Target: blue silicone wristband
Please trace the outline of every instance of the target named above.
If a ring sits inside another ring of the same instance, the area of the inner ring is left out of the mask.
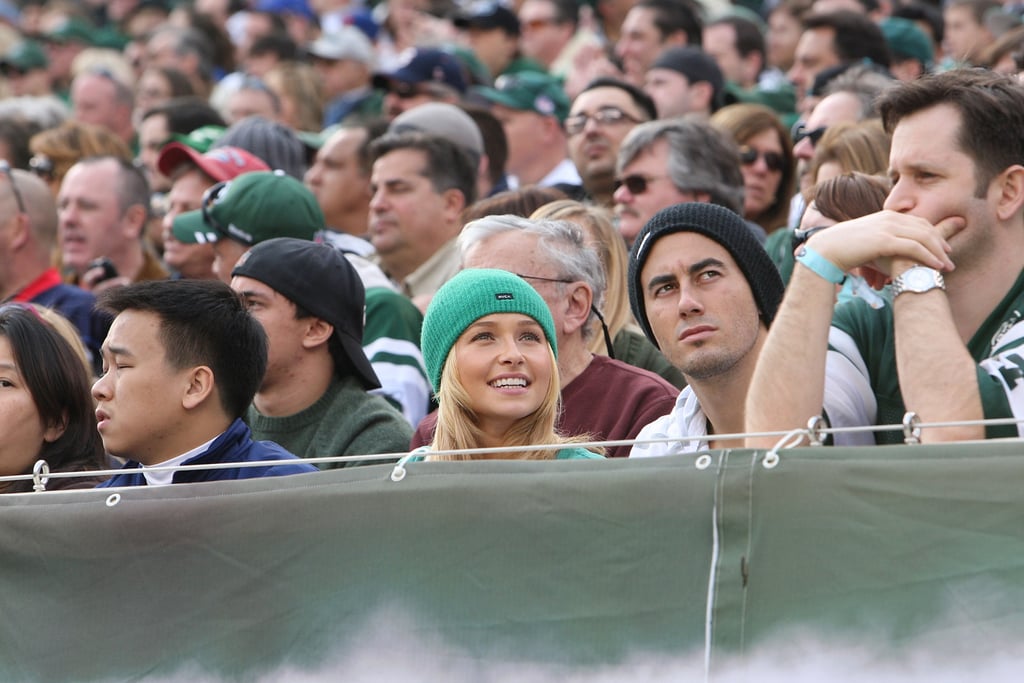
[[[845,282],[847,275],[836,265],[808,246],[803,245],[797,255],[796,260],[823,279],[834,284],[840,285]]]

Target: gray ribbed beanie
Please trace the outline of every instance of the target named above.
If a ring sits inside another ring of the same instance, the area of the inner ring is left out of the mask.
[[[647,317],[640,278],[643,267],[655,242],[663,236],[678,232],[694,232],[705,236],[726,248],[745,275],[763,321],[769,327],[780,304],[785,288],[776,266],[740,216],[721,206],[705,203],[684,203],[674,205],[660,211],[651,218],[638,235],[631,250],[628,271],[628,285],[631,308],[635,318],[649,340],[658,347]]]

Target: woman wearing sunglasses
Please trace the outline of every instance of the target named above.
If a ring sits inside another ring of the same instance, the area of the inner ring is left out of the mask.
[[[107,462],[97,429],[90,389],[91,379],[84,364],[68,342],[31,304],[7,304],[0,307],[0,432],[4,437],[0,445],[0,476],[31,474],[38,459],[46,461],[50,472],[84,472],[82,477],[49,479],[46,489],[91,488],[102,480],[89,472],[107,468]],[[31,479],[0,483],[0,493],[26,492],[34,490]]]
[[[710,120],[711,124],[731,135],[739,147],[745,192],[743,217],[758,224],[770,233],[786,224],[790,198],[793,192],[795,167],[790,135],[775,112],[764,106],[752,104],[735,104],[719,110]]]

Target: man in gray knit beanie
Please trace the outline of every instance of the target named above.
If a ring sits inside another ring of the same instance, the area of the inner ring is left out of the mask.
[[[636,444],[629,457],[647,457],[743,445],[742,440],[720,439],[715,435],[742,433],[744,426],[744,408],[747,390],[760,350],[783,295],[784,286],[776,268],[740,216],[724,207],[705,203],[676,204],[655,214],[639,233],[630,254],[628,282],[632,313],[648,337],[683,374],[688,382],[671,413],[649,424],[636,436],[637,441],[670,438],[679,439],[671,443]]]

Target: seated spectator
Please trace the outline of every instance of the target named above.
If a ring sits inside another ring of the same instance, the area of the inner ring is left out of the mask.
[[[653,62],[644,75],[643,90],[655,103],[659,119],[668,119],[687,115],[705,120],[722,105],[725,82],[721,71],[712,57],[696,47],[675,47],[664,51]]]
[[[269,167],[259,159],[242,149],[230,147],[219,147],[203,154],[183,143],[173,142],[163,146],[156,163],[159,173],[172,181],[166,200],[166,212],[161,221],[164,263],[174,271],[172,277],[211,279],[217,277],[213,269],[215,255],[212,243],[184,244],[175,239],[173,233],[173,222],[178,215],[201,208],[202,198],[207,189],[220,182],[225,182],[245,173],[256,171],[270,171]]]
[[[372,80],[372,87],[384,91],[383,109],[390,120],[409,110],[427,102],[444,102],[452,104],[458,103],[466,92],[467,86],[464,70],[458,59],[448,52],[433,48],[416,48],[408,53],[408,59],[395,70],[375,74]]]
[[[86,472],[102,470],[107,464],[96,423],[89,391],[90,376],[67,340],[42,318],[32,305],[7,304],[0,307],[0,429],[4,436],[0,446],[0,475],[6,476],[32,473],[36,461],[45,460],[50,472]],[[48,489],[91,488],[101,481],[101,477],[86,475],[73,478],[52,478],[46,484]],[[7,493],[32,491],[33,483],[29,480],[0,483],[0,492]]]
[[[437,292],[425,315],[422,340],[425,362],[439,402],[437,427],[431,444],[418,452],[455,451],[479,448],[538,446],[533,450],[477,455],[462,453],[421,456],[431,460],[502,459],[566,459],[601,458],[597,453],[570,445],[586,438],[567,439],[556,434],[555,423],[559,413],[559,386],[555,324],[543,298],[521,278],[504,270],[463,270]]]
[[[69,169],[58,194],[58,229],[60,258],[67,282],[97,293],[103,289],[140,281],[167,278],[167,273],[153,252],[144,233],[150,210],[150,192],[143,171],[129,161],[109,156],[85,158]]]
[[[576,225],[562,221],[533,221],[512,216],[492,216],[467,224],[457,240],[463,266],[467,268],[498,268],[517,274],[528,282],[542,295],[554,318],[563,408],[558,430],[568,435],[589,435],[602,440],[632,439],[645,424],[670,411],[678,392],[671,384],[652,373],[605,356],[594,355],[587,346],[594,331],[595,309],[601,310],[605,288],[605,275],[598,254],[587,246],[582,232]],[[418,427],[412,446],[423,445],[431,440],[433,421],[429,415]],[[608,450],[609,457],[627,457],[629,447],[613,447]],[[607,387],[616,387],[614,397],[607,393]]]
[[[259,116],[250,116],[230,126],[224,134],[214,143],[213,148],[230,146],[244,149],[262,160],[273,170],[281,170],[294,178],[302,180],[307,166],[305,147],[293,130],[282,124]]]
[[[323,229],[323,216],[311,194],[298,180],[279,172],[256,171],[244,173],[233,180],[221,182],[207,189],[202,198],[201,208],[176,215],[172,223],[173,238],[185,245],[212,243],[215,255],[213,265],[214,272],[224,283],[230,283],[232,270],[242,255],[255,244],[276,237],[290,237],[312,241],[319,230]]]
[[[241,295],[252,315],[265,327],[269,345],[267,370],[246,417],[255,438],[273,440],[301,457],[319,457],[397,453],[406,450],[413,430],[398,411],[382,398],[366,393],[381,386],[363,350],[364,287],[356,271],[339,251],[329,246],[302,240],[282,238],[268,240],[253,247],[234,268],[231,287]],[[327,468],[342,467],[355,463],[347,462],[322,465]]]
[[[881,176],[854,172],[832,177],[817,184],[798,229],[790,242],[790,251],[796,251],[801,244],[817,232],[838,223],[881,211],[892,182]],[[882,307],[891,301],[890,291],[873,292],[863,279],[850,277],[841,285],[837,285],[837,304],[842,304],[857,298],[864,298],[876,307]]]
[[[56,243],[58,218],[54,199],[44,181],[24,171],[7,169],[6,173],[0,173],[0,213],[9,217],[6,229],[9,237],[0,242],[0,301],[38,304],[58,311],[74,325],[87,351],[94,370],[98,372],[100,346],[110,324],[109,317],[94,311],[95,296],[78,287],[62,282],[59,271],[52,265],[52,255]]]
[[[682,375],[643,334],[632,317],[628,296],[627,281],[628,253],[607,209],[570,200],[558,200],[545,205],[532,213],[529,218],[536,220],[565,220],[577,225],[583,230],[586,242],[600,257],[606,274],[607,286],[602,320],[594,320],[592,324],[595,328],[588,345],[592,353],[611,357],[657,374],[681,390],[687,384]]]
[[[718,206],[686,202],[661,210],[645,225],[630,254],[629,291],[633,313],[649,339],[661,349],[686,378],[688,385],[679,395],[672,412],[648,424],[637,434],[637,440],[675,438],[680,441],[634,445],[629,457],[655,456],[739,446],[743,440],[723,439],[722,435],[743,433],[745,397],[757,359],[785,289],[771,261],[737,214]]]
[[[709,121],[713,126],[731,135],[740,150],[741,171],[744,179],[744,194],[743,217],[758,224],[768,233],[786,227],[790,199],[794,191],[796,169],[790,134],[775,112],[765,106],[754,104],[735,104],[719,110]]]
[[[833,427],[887,425],[901,422],[909,409],[924,423],[951,423],[948,427],[924,429],[921,440],[933,443],[1020,435],[1016,425],[980,425],[981,418],[1019,418],[1022,413],[1019,346],[1024,250],[1024,120],[1024,91],[1015,79],[979,70],[957,70],[929,76],[887,90],[878,104],[886,130],[892,133],[889,174],[894,183],[883,211],[840,223],[818,233],[802,246],[788,291],[800,293],[785,298],[763,348],[747,397],[747,431],[756,433],[801,428],[811,416],[826,413]],[[865,304],[834,306],[835,287],[856,267],[867,267],[873,286],[891,280],[893,305],[875,309]],[[748,438],[749,447],[774,446],[772,438]],[[902,435],[879,429],[875,439],[886,443]]]
[[[106,452],[128,460],[123,472],[100,485],[112,487],[152,485],[287,475],[317,471],[275,443],[254,441],[242,418],[259,386],[267,365],[267,340],[258,322],[248,314],[240,298],[226,285],[216,281],[182,280],[146,282],[106,291],[98,304],[116,316],[103,347],[104,373],[92,389],[99,429]],[[282,461],[275,465],[197,470],[152,469],[185,465],[263,461]]]

